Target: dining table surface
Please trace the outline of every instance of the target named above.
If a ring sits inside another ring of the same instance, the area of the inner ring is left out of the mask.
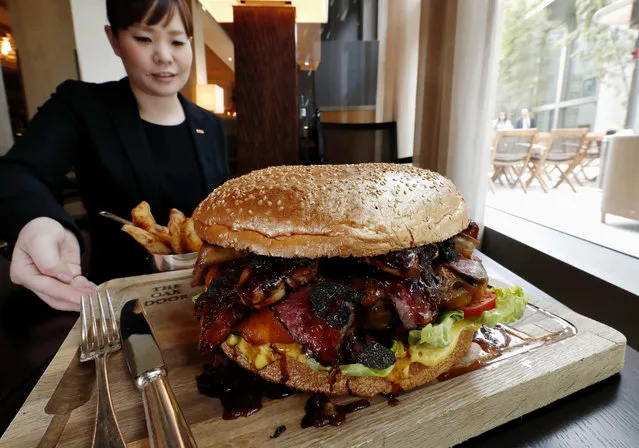
[[[462,446],[599,447],[639,447],[639,354],[635,348],[627,347],[624,367],[620,374],[615,375],[524,416],[497,427],[465,442]],[[56,311],[50,308],[33,294],[21,288],[3,284],[0,294],[0,392],[0,433],[4,433],[7,428],[36,384],[78,318],[78,313]],[[508,283],[521,285],[527,294],[552,301],[561,301],[561,297],[553,298],[488,257],[480,253],[487,271]],[[584,300],[601,300],[601,306],[611,306],[599,297],[584,297]],[[619,319],[636,319],[620,310]]]

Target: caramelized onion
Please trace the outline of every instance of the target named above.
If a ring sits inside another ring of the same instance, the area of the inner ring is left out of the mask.
[[[208,288],[212,281],[217,279],[220,278],[221,274],[221,270],[219,265],[214,265],[209,267],[205,277],[204,284],[205,282],[205,287]]]
[[[462,231],[462,234],[465,234],[477,239],[479,234],[479,228],[478,224],[473,221],[471,221],[466,229]]]
[[[420,276],[421,272],[418,253],[416,249],[407,249],[402,251],[391,252],[387,254],[373,257],[366,257],[365,261],[371,265],[379,269],[396,277],[403,278],[416,278]]]
[[[244,304],[254,309],[262,309],[281,300],[286,295],[286,284],[295,289],[313,280],[317,273],[318,260],[298,259],[288,259],[273,257],[255,256],[242,273],[237,286],[238,295]]]
[[[478,240],[467,234],[462,233],[452,238],[454,243],[456,251],[461,255],[467,258],[471,258],[474,250],[480,243]]]
[[[267,288],[263,283],[251,281],[251,273],[250,268],[246,268],[243,272],[238,285],[238,294],[242,302],[247,306],[256,309],[263,309],[269,305],[277,302],[283,298],[285,294],[285,284],[282,280],[274,284],[269,284]]]
[[[440,264],[435,271],[440,277],[443,283],[443,294],[440,306],[446,309],[456,309],[469,303],[472,299],[472,293],[471,295],[465,287],[469,285],[452,270]]]
[[[312,281],[316,277],[318,268],[319,260],[314,260],[308,264],[303,264],[293,270],[289,276],[285,278],[287,285],[293,289],[296,289],[301,286]]]
[[[192,275],[191,286],[199,286],[205,283],[205,277],[211,266],[222,263],[245,256],[243,252],[230,248],[225,248],[204,243],[199,251]]]

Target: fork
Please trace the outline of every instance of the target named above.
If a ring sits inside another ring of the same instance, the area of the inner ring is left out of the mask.
[[[81,310],[82,329],[80,362],[84,362],[95,359],[97,391],[97,407],[92,446],[97,448],[110,447],[125,448],[126,446],[115,417],[109,389],[107,367],[107,356],[121,348],[120,335],[113,308],[111,297],[108,291],[103,292],[107,299],[98,291],[94,296],[82,297]]]

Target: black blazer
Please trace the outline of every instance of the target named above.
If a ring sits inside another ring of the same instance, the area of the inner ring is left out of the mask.
[[[159,223],[166,223],[171,204],[164,204],[160,192],[161,179],[155,168],[138,110],[138,105],[129,85],[128,77],[119,81],[100,84],[92,84],[76,81],[67,81],[60,85],[52,96],[37,112],[23,135],[5,157],[0,158],[0,237],[13,246],[21,228],[32,219],[42,216],[53,218],[76,233],[82,244],[81,235],[71,217],[60,204],[59,194],[65,174],[74,168],[88,215],[92,238],[91,251],[97,267],[95,279],[101,281],[110,277],[145,273],[147,264],[143,250],[115,223],[97,215],[103,209],[130,219],[130,210],[141,201],[146,199]],[[191,133],[200,168],[197,179],[204,179],[205,193],[210,191],[228,179],[229,173],[225,133],[222,120],[179,95]],[[203,198],[188,198],[195,205]]]
[[[517,129],[521,129],[523,126],[523,117],[519,117],[516,122],[515,128]],[[532,129],[536,128],[536,123],[535,118],[531,117],[530,118],[530,128]]]

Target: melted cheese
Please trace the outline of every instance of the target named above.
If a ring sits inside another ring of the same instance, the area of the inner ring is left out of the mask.
[[[410,346],[408,350],[411,362],[417,362],[429,367],[439,364],[453,352],[456,346],[462,331],[467,328],[472,327],[474,331],[478,329],[480,325],[474,322],[466,320],[462,320],[452,324],[450,344],[442,348],[438,348],[414,346]]]
[[[236,335],[231,335],[226,339],[227,344],[234,346],[249,360],[255,369],[260,370],[284,356],[288,356],[293,358],[306,365],[307,358],[302,352],[302,346],[296,343],[288,344],[280,344],[280,343],[256,345],[250,343],[241,337]]]
[[[462,320],[453,324],[451,331],[451,342],[447,347],[437,348],[414,346],[406,346],[399,342],[396,354],[396,362],[395,366],[387,378],[393,382],[398,382],[409,376],[410,364],[419,363],[429,367],[435,366],[443,361],[454,351],[462,331],[467,328],[473,328],[473,332],[479,328],[479,324],[466,320]],[[307,358],[302,352],[302,346],[296,343],[288,344],[269,344],[255,345],[236,335],[231,335],[226,339],[227,344],[234,346],[249,360],[255,369],[260,370],[284,356],[291,357],[306,365]]]

